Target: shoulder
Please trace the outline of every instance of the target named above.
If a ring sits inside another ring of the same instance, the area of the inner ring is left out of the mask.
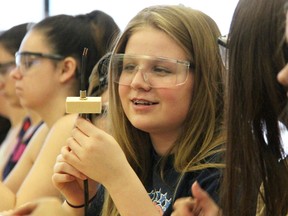
[[[24,151],[29,152],[30,152],[32,159],[33,157],[32,161],[36,161],[35,160],[40,150],[41,149],[46,138],[48,133],[49,133],[49,129],[46,124],[42,124],[35,132],[31,138],[28,145],[27,146],[27,150]]]
[[[43,136],[45,137],[49,131],[49,129],[45,123],[44,123],[42,124],[41,124],[37,130],[35,132],[32,137],[32,139],[39,137],[43,137]]]
[[[75,122],[77,118],[77,114],[68,114],[70,115],[66,115],[57,120],[51,128],[45,140],[45,142],[44,146],[48,147],[49,146],[52,148],[58,148],[63,145],[66,143],[66,139],[71,136],[71,132],[75,124]],[[62,145],[55,145],[55,143],[61,143]],[[54,147],[57,146],[59,147]]]
[[[50,133],[50,134],[57,133],[57,132],[60,133],[71,132],[75,124],[75,122],[78,116],[78,114],[69,114],[62,117],[55,122],[51,128]]]
[[[67,115],[62,117],[55,122],[53,126],[50,129],[48,134],[45,139],[43,146],[41,150],[43,160],[47,161],[52,158],[53,158],[54,162],[56,157],[60,152],[60,148],[61,150],[62,146],[66,145],[66,141],[70,136],[75,123],[76,117],[77,119],[77,114],[70,114],[72,115]]]

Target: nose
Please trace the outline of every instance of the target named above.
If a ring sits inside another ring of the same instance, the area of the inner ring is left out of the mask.
[[[21,70],[20,72],[20,68],[21,67],[17,66],[10,72],[9,76],[16,80],[18,80],[22,79],[23,76]]]
[[[149,86],[148,80],[145,73],[141,71],[141,69],[139,68],[131,82],[130,86],[135,89],[137,89],[141,88],[147,91],[152,88],[150,86],[150,84]]]

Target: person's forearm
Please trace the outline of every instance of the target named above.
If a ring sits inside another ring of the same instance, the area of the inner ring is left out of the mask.
[[[0,207],[0,211],[9,210],[14,208],[16,203],[16,197],[14,193],[5,185],[4,185],[2,181],[0,184],[0,195],[2,199],[1,198]]]
[[[120,177],[116,180],[113,180],[112,184],[104,185],[110,194],[121,216],[133,216],[137,215],[146,216],[159,216],[159,213],[152,202],[143,185],[131,167],[126,173],[125,176]]]

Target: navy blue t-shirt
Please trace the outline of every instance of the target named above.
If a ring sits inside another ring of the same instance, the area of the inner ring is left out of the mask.
[[[164,216],[172,215],[173,208],[173,204],[176,199],[183,197],[191,196],[191,186],[196,180],[204,190],[206,190],[217,204],[219,200],[219,190],[221,174],[222,170],[214,168],[209,168],[197,171],[189,172],[184,175],[179,183],[180,174],[175,171],[172,165],[172,157],[168,158],[167,164],[165,166],[163,175],[164,179],[161,178],[159,166],[157,166],[160,157],[155,154],[153,157],[154,162],[153,169],[153,173],[150,184],[145,187],[150,197],[157,207],[162,211]],[[90,205],[88,210],[89,216],[99,216],[101,211],[104,200],[104,187],[100,186],[96,197]],[[209,162],[219,162],[219,157],[214,156],[209,158]],[[133,200],[131,200],[131,205],[133,205]]]

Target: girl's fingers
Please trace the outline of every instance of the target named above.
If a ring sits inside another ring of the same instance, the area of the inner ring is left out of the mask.
[[[57,174],[57,173],[63,175],[63,178],[68,179],[66,180],[71,181],[75,180],[75,177],[83,180],[87,178],[86,176],[72,166],[65,162],[57,162],[54,166],[54,173]]]

